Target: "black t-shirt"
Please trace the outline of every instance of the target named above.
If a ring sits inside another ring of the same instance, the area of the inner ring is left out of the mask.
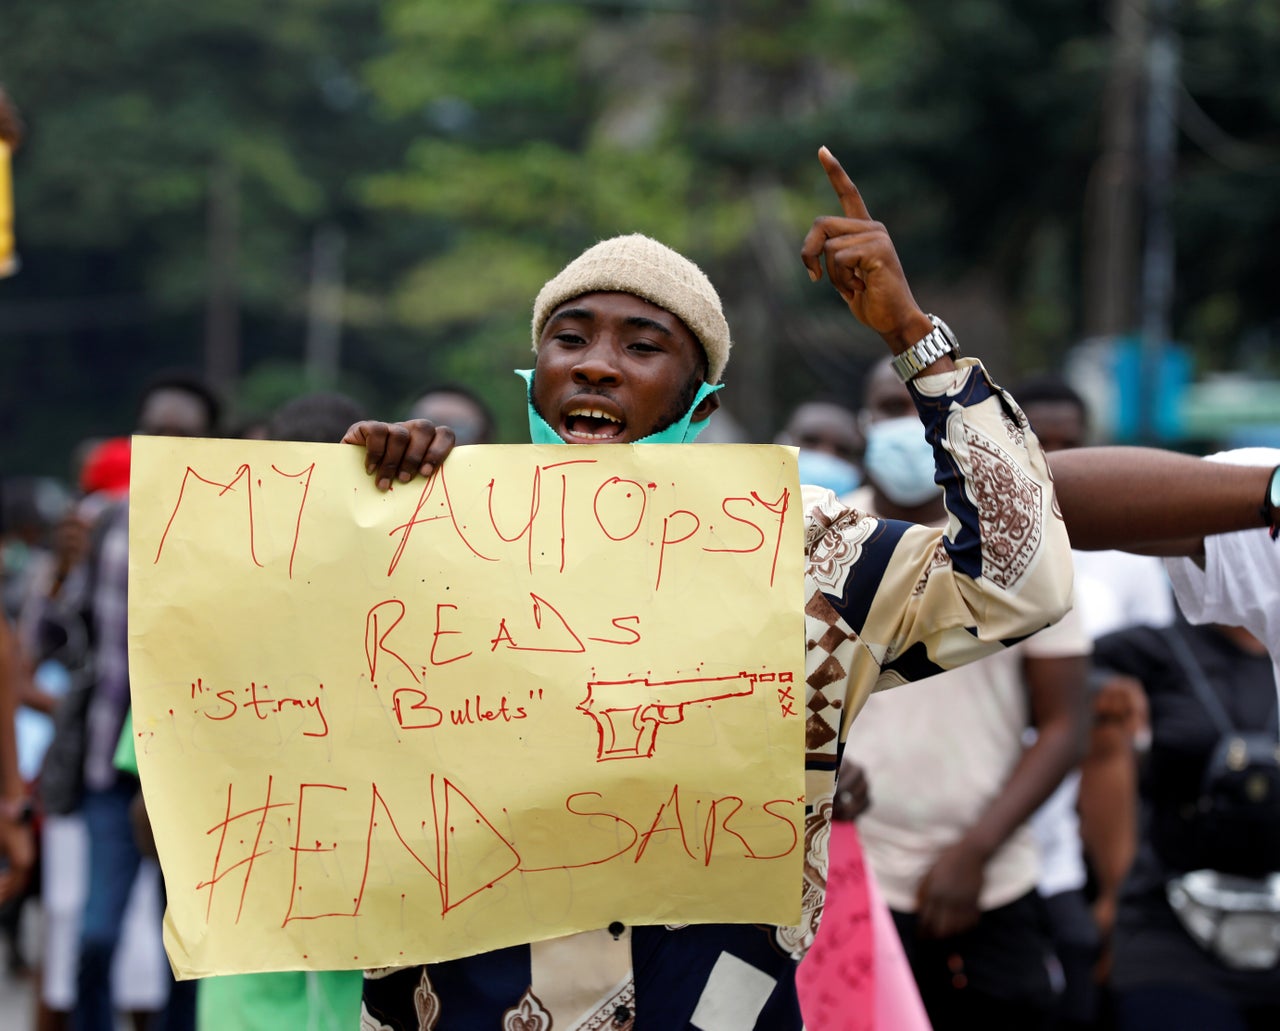
[[[1190,685],[1188,673],[1169,644],[1168,635],[1175,634],[1185,643],[1236,732],[1259,731],[1277,741],[1277,694],[1270,657],[1241,650],[1229,637],[1212,627],[1194,626],[1181,622],[1167,629],[1137,628],[1103,637],[1095,646],[1095,664],[1134,677],[1143,683],[1149,702],[1152,739],[1139,781],[1145,832],[1163,865],[1173,872],[1204,868],[1232,870],[1230,857],[1214,856],[1215,844],[1194,817],[1209,759],[1223,732]]]
[[[1150,711],[1151,747],[1139,773],[1140,836],[1134,864],[1123,888],[1116,932],[1114,979],[1117,987],[1167,982],[1172,975],[1187,984],[1267,1003],[1280,1002],[1280,972],[1242,973],[1228,970],[1192,942],[1169,908],[1164,887],[1170,875],[1205,866],[1207,844],[1189,816],[1199,798],[1207,763],[1222,733],[1195,693],[1164,635],[1177,632],[1188,646],[1237,731],[1263,731],[1277,738],[1277,689],[1270,656],[1248,654],[1215,628],[1180,623],[1165,630],[1137,626],[1105,636],[1095,642],[1094,665],[1137,678],[1144,686]]]

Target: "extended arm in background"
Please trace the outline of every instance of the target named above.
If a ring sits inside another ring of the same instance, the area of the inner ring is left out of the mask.
[[[1169,555],[1195,555],[1202,552],[1204,536],[1265,526],[1262,504],[1273,472],[1269,467],[1228,465],[1161,449],[1133,447],[1095,447],[1055,451],[1050,457],[1056,493],[1074,547],[1085,550],[1119,549]]]

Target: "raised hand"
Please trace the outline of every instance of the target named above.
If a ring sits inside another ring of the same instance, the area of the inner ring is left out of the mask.
[[[841,204],[843,216],[819,216],[804,239],[801,256],[813,282],[822,278],[824,272],[858,320],[881,335],[896,353],[928,334],[933,327],[926,314],[917,306],[885,226],[873,220],[856,186],[830,151],[823,146],[817,155]]]

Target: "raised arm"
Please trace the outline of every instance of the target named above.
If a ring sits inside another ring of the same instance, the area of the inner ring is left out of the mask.
[[[885,225],[873,220],[856,186],[830,151],[822,146],[818,156],[842,208],[843,216],[821,216],[816,218],[803,243],[801,257],[813,282],[822,279],[824,263],[827,277],[857,319],[883,338],[896,356],[932,332],[935,325],[915,301]],[[943,372],[955,368],[949,356],[944,356],[926,367],[925,373]]]
[[[856,638],[864,647],[836,660],[849,675],[849,711],[856,712],[868,687],[919,679],[983,656],[1056,622],[1070,606],[1072,572],[1068,537],[1056,507],[1047,460],[1020,410],[973,358],[953,359],[946,346],[936,350],[915,346],[946,327],[918,307],[884,225],[872,221],[858,191],[825,147],[819,157],[844,214],[816,218],[804,241],[801,258],[815,282],[825,274],[858,320],[880,334],[894,354],[925,350],[932,362],[894,363],[913,400],[934,454],[936,476],[950,520],[946,529],[872,519],[837,502],[829,493],[808,492],[805,499],[811,580],[823,587],[806,612]]]

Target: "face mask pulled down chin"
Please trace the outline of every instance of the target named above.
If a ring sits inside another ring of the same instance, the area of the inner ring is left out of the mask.
[[[917,417],[907,416],[873,423],[867,428],[864,467],[868,476],[891,502],[900,506],[913,508],[930,500],[941,490],[933,480],[936,472],[933,450],[925,436],[924,428]]]
[[[643,444],[658,443],[692,443],[709,423],[710,416],[696,422],[692,421],[693,412],[703,399],[721,389],[723,384],[712,385],[703,383],[699,388],[691,405],[682,417],[667,427],[634,442]],[[536,410],[532,397],[533,369],[514,370],[526,382],[526,398],[531,444],[561,444],[566,443]]]

